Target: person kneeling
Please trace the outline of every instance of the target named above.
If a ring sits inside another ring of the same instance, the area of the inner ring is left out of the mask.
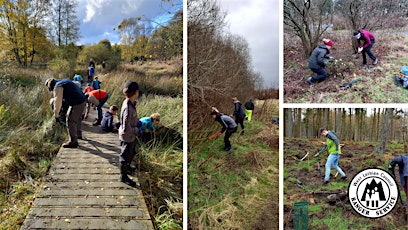
[[[114,123],[113,119],[116,115],[118,110],[118,107],[115,105],[111,105],[113,106],[110,106],[109,110],[105,112],[101,122],[101,126],[103,131],[117,133],[120,125],[120,122],[118,122]]]

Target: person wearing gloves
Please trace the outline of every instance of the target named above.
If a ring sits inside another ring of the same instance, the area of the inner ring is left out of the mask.
[[[120,174],[120,181],[125,183],[132,187],[136,187],[136,182],[129,178],[127,174],[131,169],[131,163],[136,153],[135,144],[136,146],[136,137],[139,132],[139,128],[137,126],[138,122],[136,106],[136,101],[139,95],[139,87],[137,83],[132,81],[129,81],[124,84],[123,93],[126,97],[124,101],[123,101],[120,118],[120,126],[118,131],[119,135],[119,139],[121,144],[121,150],[119,158]]]
[[[45,84],[49,91],[53,91],[54,97],[54,115],[56,123],[60,123],[60,112],[63,102],[69,106],[66,119],[69,141],[64,143],[61,147],[68,148],[78,148],[78,139],[82,139],[82,113],[85,107],[86,102],[86,98],[79,87],[77,87],[70,79],[56,80],[51,78],[46,80]]]
[[[216,121],[217,121],[222,125],[222,129],[209,137],[209,140],[216,138],[225,132],[224,141],[224,149],[228,154],[232,153],[231,144],[229,139],[233,133],[237,132],[237,125],[233,119],[231,117],[218,112],[218,110],[214,110],[210,113],[215,122]]]
[[[372,64],[377,66],[378,60],[371,51],[371,49],[375,43],[375,36],[371,33],[367,31],[363,30],[360,30],[353,33],[353,38],[355,38],[357,42],[358,52],[358,53],[362,53],[363,59],[363,63],[360,65],[363,66],[367,64],[367,60],[366,55],[368,55],[372,60]]]
[[[87,118],[89,114],[90,106],[91,103],[96,106],[97,112],[98,112],[98,116],[96,120],[93,124],[94,125],[100,125],[102,120],[102,108],[105,103],[108,99],[109,98],[109,94],[104,90],[98,89],[99,90],[94,90],[89,92],[85,94],[87,98],[88,102],[88,106],[86,107],[85,118]]]
[[[406,196],[406,203],[405,207],[408,207],[408,154],[404,155],[403,155],[395,157],[389,164],[388,169],[389,173],[394,177],[395,180],[395,174],[394,170],[396,164],[399,168],[400,182],[402,186]]]
[[[320,134],[324,137],[326,137],[326,143],[324,147],[316,154],[313,156],[317,157],[322,153],[327,150],[329,154],[325,167],[325,173],[324,184],[329,184],[331,166],[332,167],[337,170],[340,174],[342,179],[344,180],[348,177],[346,175],[339,166],[338,167],[341,151],[341,149],[339,141],[337,137],[333,131],[329,131],[324,128],[320,128]]]
[[[323,39],[323,44],[321,44],[316,48],[314,50],[311,55],[309,59],[309,67],[313,72],[318,74],[308,78],[307,81],[310,85],[321,82],[321,81],[325,80],[328,76],[327,71],[326,73],[325,68],[327,64],[327,58],[329,61],[333,61],[333,57],[327,55],[331,54],[330,53],[330,49],[332,48],[333,44],[332,40],[328,39]]]

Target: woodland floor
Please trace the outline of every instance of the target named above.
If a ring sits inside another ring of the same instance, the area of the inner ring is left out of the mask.
[[[402,66],[408,65],[408,37],[402,33],[397,33],[391,34],[388,32],[374,32],[376,36],[376,42],[371,50],[380,62],[374,67],[368,57],[369,68],[360,66],[362,59],[361,53],[357,58],[353,51],[350,31],[336,31],[331,34],[324,35],[332,39],[334,44],[330,54],[337,60],[329,63],[326,68],[329,75],[327,79],[320,83],[310,86],[305,80],[314,74],[308,67],[308,57],[304,57],[304,52],[300,42],[296,42],[294,37],[290,42],[286,38],[284,48],[284,103],[404,103],[408,102],[408,90],[395,86],[394,74],[399,73]],[[344,89],[339,86],[358,78],[362,79],[348,88]]]
[[[341,191],[347,193],[349,183],[356,174],[365,168],[372,167],[387,169],[389,160],[404,153],[403,145],[398,143],[392,143],[387,146],[386,155],[382,156],[378,156],[373,154],[375,147],[372,143],[364,143],[342,142],[346,145],[342,148],[342,153],[339,165],[348,177],[346,181],[341,180],[340,177],[334,178],[335,171],[332,168],[330,183],[324,186],[323,179],[318,172],[317,158],[312,155],[320,150],[323,144],[321,139],[317,140],[286,138],[284,145],[284,229],[293,229],[294,207],[294,202],[309,201],[308,213],[309,223],[309,229],[406,229],[407,224],[406,220],[405,211],[399,203],[389,214],[382,218],[374,219],[365,218],[356,213],[352,208],[345,193],[344,199],[339,200],[334,204],[329,204],[326,197],[331,194]],[[328,154],[320,155],[320,162],[322,174],[324,177],[325,168],[324,167]],[[299,160],[305,155],[308,150],[310,152],[309,157],[302,161]],[[401,188],[400,194],[405,201],[405,195]],[[302,187],[297,185],[297,179],[302,183]],[[399,178],[398,171],[396,169],[396,177]]]

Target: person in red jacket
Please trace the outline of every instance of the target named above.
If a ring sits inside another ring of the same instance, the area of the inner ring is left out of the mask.
[[[360,65],[363,66],[367,64],[367,60],[366,55],[368,55],[373,62],[372,63],[373,65],[377,65],[378,61],[378,60],[371,51],[371,49],[375,43],[375,36],[371,33],[369,31],[363,30],[359,30],[355,32],[354,32],[353,36],[356,40],[357,41],[358,53],[362,53],[363,59],[363,63]]]
[[[88,102],[88,106],[86,108],[85,117],[88,117],[90,107],[90,103],[94,104],[96,107],[98,112],[98,116],[96,121],[92,124],[95,125],[100,125],[103,117],[102,116],[102,108],[105,103],[108,99],[109,98],[109,94],[104,90],[97,89],[99,90],[94,90],[89,92],[85,94],[87,97]]]

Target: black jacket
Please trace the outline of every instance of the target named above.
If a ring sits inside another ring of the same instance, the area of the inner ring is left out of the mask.
[[[235,104],[235,106],[233,114],[236,118],[237,119],[244,119],[246,115],[242,107],[242,103],[239,101],[238,100]]]
[[[324,62],[324,58],[328,58],[327,55],[331,53],[330,52],[326,45],[322,44],[315,48],[311,55],[309,59],[309,68],[320,69],[318,68],[323,68],[325,67]]]

